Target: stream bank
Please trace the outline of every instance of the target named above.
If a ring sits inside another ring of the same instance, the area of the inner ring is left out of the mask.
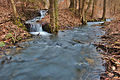
[[[0,51],[3,50],[4,50],[8,47],[12,46],[16,43],[29,37],[30,35],[28,32],[19,27],[18,28],[18,24],[17,26],[13,21],[13,15],[11,11],[12,10],[9,10],[4,7],[0,6],[0,10],[1,8],[0,13]]]
[[[105,25],[102,29],[106,31],[105,35],[101,36],[102,40],[99,44],[96,45],[104,51],[100,53],[104,54],[103,55],[103,61],[104,59],[106,63],[104,65],[106,69],[105,73],[103,74],[102,75],[102,80],[119,80],[120,78],[120,22],[118,19],[117,21],[113,21],[108,23],[107,22],[103,24]]]

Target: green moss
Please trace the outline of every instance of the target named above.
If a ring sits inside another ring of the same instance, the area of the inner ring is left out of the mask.
[[[101,19],[101,21],[106,21],[106,17],[105,19]]]
[[[5,39],[11,39],[11,42],[14,43],[16,42],[16,40],[12,34],[10,33],[8,33],[5,37]]]
[[[27,29],[23,23],[21,22],[20,18],[19,18],[15,20],[15,24],[19,27],[22,28],[22,29],[27,31]]]
[[[2,40],[0,43],[0,47],[4,47],[5,45],[5,44]]]

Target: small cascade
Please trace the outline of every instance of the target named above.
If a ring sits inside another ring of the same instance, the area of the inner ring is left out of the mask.
[[[36,21],[40,20],[45,17],[46,14],[48,10],[40,10],[40,16],[36,17],[31,20],[26,21],[25,23],[30,25],[30,34],[35,35],[50,35],[50,34],[42,30],[42,24],[41,24]]]
[[[41,19],[44,18],[48,10],[40,10],[41,18]]]
[[[43,30],[42,29],[42,25],[38,23],[32,23],[30,27],[30,32],[42,32]]]

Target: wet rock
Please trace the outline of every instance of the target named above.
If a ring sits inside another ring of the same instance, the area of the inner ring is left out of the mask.
[[[42,27],[43,31],[45,31],[49,33],[51,33],[51,30],[49,29],[51,29],[48,23],[42,23]]]
[[[1,58],[0,63],[3,64],[11,62],[12,58],[12,56],[5,56]]]
[[[30,26],[32,25],[28,24],[25,23],[25,27],[26,26],[28,32],[30,32]]]
[[[82,63],[76,63],[75,66],[77,69],[77,70],[81,70],[88,67],[89,65],[89,64],[84,62]]]

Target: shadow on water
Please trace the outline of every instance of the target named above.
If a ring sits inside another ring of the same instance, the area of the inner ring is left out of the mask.
[[[18,44],[23,48],[21,49],[15,48],[11,50],[10,55],[13,57],[7,60],[7,61],[0,65],[0,80],[100,80],[100,74],[104,71],[104,67],[102,65],[101,55],[97,52],[96,47],[92,45],[94,42],[99,41],[99,37],[97,37],[104,34],[104,32],[98,28],[100,28],[100,26],[93,27],[92,24],[97,24],[92,22],[87,25],[83,27],[75,28],[72,30],[59,31],[58,35],[40,36],[35,36],[32,41],[30,41]]]

